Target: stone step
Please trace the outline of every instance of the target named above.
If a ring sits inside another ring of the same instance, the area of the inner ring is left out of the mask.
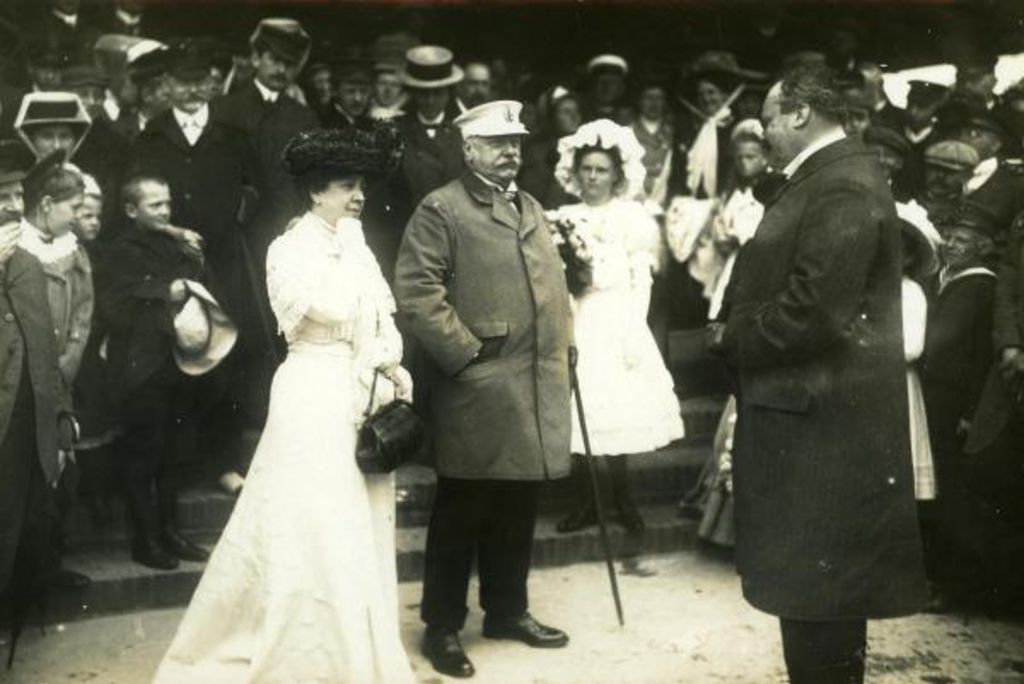
[[[722,402],[714,398],[699,398],[682,401],[688,438],[651,454],[639,454],[630,458],[629,471],[631,489],[638,504],[672,503],[692,487],[709,452],[710,435],[715,429]],[[66,537],[68,551],[117,551],[126,548],[130,534],[126,511],[119,501],[113,501],[102,517],[80,505],[72,509],[66,519]],[[179,501],[179,525],[188,535],[200,542],[213,543],[230,516],[235,499],[210,484],[183,491]],[[399,470],[396,476],[399,490],[398,525],[402,528],[426,524],[433,500],[436,480],[433,470],[420,466],[408,466]],[[567,479],[548,485],[541,502],[541,511],[547,513],[564,512],[572,503],[572,486]]]
[[[175,571],[156,571],[132,562],[126,549],[112,551],[96,551],[71,554],[65,558],[65,567],[87,574],[94,582],[84,590],[53,590],[44,615],[30,618],[34,622],[43,621],[50,624],[93,617],[98,615],[183,606],[188,603],[205,566],[199,563],[184,563]],[[626,560],[642,555],[670,553],[692,548],[696,542],[697,522],[680,517],[674,504],[640,507],[648,528],[640,535],[629,535],[614,522],[609,525],[610,542],[616,558]],[[565,535],[556,532],[555,525],[560,516],[548,514],[538,520],[533,551],[533,567],[553,567],[603,559],[600,536],[596,527]],[[423,553],[426,535],[425,526],[399,528],[396,541],[399,581],[416,581],[422,579]]]

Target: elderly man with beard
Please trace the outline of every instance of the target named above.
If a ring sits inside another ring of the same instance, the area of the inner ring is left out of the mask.
[[[757,609],[779,617],[786,663],[792,684],[857,684],[864,679],[867,620],[909,615],[923,607],[926,591],[915,501],[902,332],[900,231],[893,198],[876,160],[858,139],[845,137],[842,126],[843,101],[830,71],[819,65],[790,70],[769,92],[761,114],[773,164],[787,179],[765,202],[765,213],[754,237],[739,255],[723,309],[724,327],[713,326],[713,343],[738,371],[738,414],[733,451],[737,565],[745,598]]]
[[[527,611],[527,579],[541,482],[568,475],[570,430],[569,361],[572,321],[563,268],[538,201],[515,186],[521,161],[520,142],[527,131],[519,119],[520,103],[500,100],[468,110],[455,121],[463,136],[467,173],[426,196],[410,220],[399,252],[395,285],[400,321],[431,360],[436,378],[424,414],[433,429],[438,488],[428,532],[421,617],[427,626],[421,649],[437,671],[456,677],[472,677],[474,670],[457,637],[465,622],[471,565],[476,557],[480,580],[480,603],[486,613],[483,631],[486,638],[518,640],[532,647],[555,648],[568,644],[567,634],[539,623]]]

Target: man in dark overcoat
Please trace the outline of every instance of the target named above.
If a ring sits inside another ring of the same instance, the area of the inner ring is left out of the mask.
[[[728,296],[725,323],[714,340],[738,371],[738,418],[734,446],[734,483],[737,529],[736,561],[745,597],[754,607],[780,617],[787,667],[793,684],[863,681],[866,619],[906,616],[918,610],[925,598],[922,554],[915,505],[901,317],[900,231],[892,197],[878,164],[858,140],[846,138],[842,129],[842,100],[829,70],[821,66],[797,67],[770,90],[761,115],[775,165],[788,179],[766,203],[766,212],[755,237],[740,254]]]
[[[568,354],[571,341],[571,315],[563,268],[538,202],[514,185],[521,161],[520,141],[526,130],[519,120],[520,103],[500,100],[469,110],[456,120],[465,138],[466,175],[427,195],[410,220],[398,255],[395,290],[401,322],[434,363],[437,377],[424,414],[433,431],[438,487],[428,533],[421,617],[427,626],[422,650],[439,672],[463,678],[474,673],[457,637],[467,616],[466,598],[472,562],[477,559],[485,637],[515,639],[534,647],[561,647],[569,641],[565,633],[538,623],[527,611],[527,580],[540,483],[569,474],[570,419]]]
[[[29,253],[17,247],[21,233],[22,181],[31,162],[24,159],[19,143],[7,142],[0,146],[0,534],[0,597],[23,599],[45,584],[40,579],[49,568],[50,534],[56,512],[51,495],[71,449],[75,430],[71,413],[71,400],[60,374],[53,322],[47,296],[47,281],[40,262]]]
[[[398,218],[403,222],[426,195],[460,176],[464,169],[461,138],[457,127],[453,125],[453,104],[452,87],[463,79],[462,69],[455,65],[453,53],[445,47],[428,45],[411,48],[406,54],[406,63],[402,78],[403,84],[410,94],[412,108],[397,121],[405,146],[395,195],[400,205],[396,212]]]
[[[308,55],[312,42],[299,22],[284,18],[262,20],[249,40],[255,76],[251,82],[212,103],[214,119],[242,131],[255,165],[254,184],[259,196],[259,202],[247,208],[246,216],[249,253],[256,282],[255,297],[246,312],[247,320],[238,320],[243,332],[241,347],[236,351],[237,361],[246,368],[247,386],[244,394],[252,399],[245,404],[244,419],[249,426],[262,427],[269,399],[269,388],[275,364],[275,344],[271,336],[275,331],[266,292],[265,264],[267,251],[272,240],[284,230],[290,220],[301,213],[292,177],[285,170],[280,157],[287,142],[303,131],[315,128],[320,124],[313,111],[287,94]],[[244,460],[236,466],[244,472]]]

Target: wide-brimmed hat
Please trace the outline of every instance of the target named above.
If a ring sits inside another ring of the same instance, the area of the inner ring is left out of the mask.
[[[266,18],[260,21],[250,38],[249,42],[252,49],[258,52],[268,50],[286,62],[303,66],[308,58],[313,43],[309,35],[298,21],[288,18]]]
[[[238,332],[236,327],[213,296],[200,282],[184,280],[188,295],[184,303],[173,318],[174,342],[172,353],[176,364],[181,371],[191,376],[202,375],[214,369],[232,350],[237,340]]]
[[[766,82],[770,76],[764,72],[741,68],[736,57],[732,52],[721,50],[714,50],[704,52],[694,59],[684,73],[684,84],[689,90],[701,79],[711,79],[717,82],[725,81],[729,83],[740,82]]]
[[[454,56],[451,50],[441,46],[431,45],[424,45],[411,48],[405,53],[405,68],[401,79],[406,87],[422,89],[432,89],[450,87],[462,81],[464,76],[462,69],[454,64]]]
[[[292,138],[285,147],[282,154],[282,162],[289,175],[301,177],[314,172],[336,172],[340,175],[365,175],[373,177],[382,177],[392,172],[400,162],[403,148],[401,136],[392,124],[376,121],[341,129],[315,129],[303,132]]]
[[[69,155],[75,154],[91,125],[91,120],[81,100],[76,94],[67,92],[35,92],[24,95],[14,123],[14,129],[18,135],[32,151],[38,155],[28,134],[31,129],[40,126],[59,124],[68,125],[77,137]]]
[[[932,223],[925,208],[914,201],[904,203],[897,203],[896,208],[903,232],[914,240],[915,250],[917,261],[914,272],[907,274],[917,279],[926,278],[938,272],[939,264],[938,250],[943,241],[941,235]]]
[[[20,141],[11,139],[0,141],[0,185],[23,180],[34,163],[33,153]]]
[[[483,104],[469,109],[456,118],[453,122],[459,129],[464,139],[475,137],[523,136],[530,134],[520,118],[523,105],[517,101],[507,100],[500,100]]]
[[[647,172],[643,162],[645,151],[637,139],[632,127],[622,126],[608,119],[600,119],[583,125],[573,134],[559,139],[558,146],[559,158],[555,168],[555,178],[565,191],[577,197],[581,197],[581,190],[574,171],[575,158],[578,150],[588,148],[610,151],[616,149],[622,162],[623,183],[617,195],[629,199],[637,197],[642,191]]]
[[[145,38],[120,34],[104,34],[93,44],[93,51],[98,65],[104,72],[108,78],[115,79],[124,73],[125,68],[130,60],[129,55],[134,51],[140,49],[136,46],[142,45],[144,50],[146,45],[161,45],[156,41]]]

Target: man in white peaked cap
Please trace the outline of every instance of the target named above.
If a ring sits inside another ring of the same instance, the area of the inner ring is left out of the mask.
[[[421,411],[433,429],[438,488],[428,532],[421,617],[427,626],[421,649],[437,671],[455,677],[471,677],[475,671],[458,638],[467,614],[466,597],[474,556],[479,570],[485,638],[517,640],[533,647],[556,648],[568,644],[567,634],[537,622],[527,611],[527,579],[541,482],[569,475],[570,406],[568,361],[572,324],[563,268],[537,200],[515,186],[521,162],[520,140],[528,132],[520,121],[521,103],[497,100],[468,110],[454,121],[461,131],[466,168],[464,175],[427,195],[409,221],[399,253],[395,284],[399,315],[427,359],[420,366],[420,376],[431,377],[430,392]]]

